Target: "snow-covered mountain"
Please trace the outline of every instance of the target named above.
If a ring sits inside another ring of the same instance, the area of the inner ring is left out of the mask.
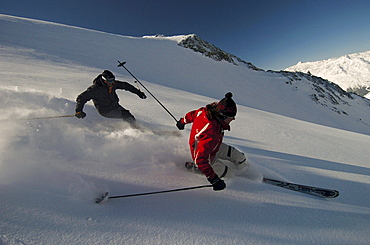
[[[367,244],[369,240],[370,198],[366,191],[370,188],[369,156],[370,140],[370,108],[368,99],[348,93],[324,79],[298,72],[285,72],[263,71],[235,59],[218,59],[224,51],[218,50],[215,56],[209,55],[214,48],[210,45],[198,46],[205,41],[198,40],[195,49],[185,48],[181,43],[194,35],[167,37],[129,37],[0,14],[0,244],[208,244],[347,244]],[[225,177],[227,188],[219,193],[207,188],[163,194],[109,200],[100,206],[92,201],[107,190],[111,196],[173,189],[209,184],[204,176],[187,172],[183,163],[191,159],[188,147],[189,126],[183,131],[178,131],[172,118],[150,95],[145,101],[126,91],[118,91],[122,105],[131,111],[147,131],[128,128],[122,121],[100,117],[90,101],[85,107],[86,119],[73,118],[76,97],[90,85],[95,77],[105,69],[113,71],[117,78],[134,84],[134,79],[123,69],[117,66],[117,60],[127,61],[126,66],[178,119],[187,112],[222,98],[226,92],[231,91],[238,106],[238,113],[230,131],[225,132],[225,142],[238,148],[248,156],[252,166],[250,173]],[[340,190],[340,196],[334,199],[323,199],[260,183],[262,176]],[[65,115],[70,117],[47,119],[39,118]]]
[[[370,51],[365,52],[350,54],[336,58],[332,58],[325,60],[313,62],[301,62],[284,70],[289,71],[297,71],[310,74],[324,78],[339,85],[343,89],[349,92],[353,92],[362,96],[364,96],[370,99]]]

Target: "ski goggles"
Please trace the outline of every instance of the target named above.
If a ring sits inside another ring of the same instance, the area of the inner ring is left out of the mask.
[[[114,77],[110,78],[106,78],[103,76],[102,75],[103,80],[107,81],[107,82],[111,83],[115,82],[115,78]]]
[[[219,113],[218,117],[222,120],[226,120],[228,118],[235,119],[235,116],[228,116],[221,113]]]

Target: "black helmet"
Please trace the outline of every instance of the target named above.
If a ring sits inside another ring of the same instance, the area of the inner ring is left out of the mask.
[[[108,70],[104,70],[102,74],[102,78],[107,81],[114,81],[115,79],[115,77],[112,72]]]

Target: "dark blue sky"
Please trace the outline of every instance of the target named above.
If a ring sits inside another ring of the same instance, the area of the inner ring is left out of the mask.
[[[195,33],[203,39],[213,44],[227,52],[231,53],[263,69],[279,70],[294,65],[298,62],[315,61],[370,50],[370,0],[364,0],[248,0],[76,0],[0,0],[0,13],[49,21],[129,36],[137,37],[157,34],[174,35]]]

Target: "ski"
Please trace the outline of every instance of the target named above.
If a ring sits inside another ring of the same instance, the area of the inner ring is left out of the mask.
[[[303,193],[325,198],[334,198],[338,196],[339,196],[339,191],[333,189],[329,189],[311,186],[304,185],[277,180],[267,178],[263,177],[263,182],[269,184],[281,187],[287,189],[292,190]]]
[[[103,201],[108,199],[108,192],[106,192],[99,197],[95,199],[95,203],[101,203]]]

